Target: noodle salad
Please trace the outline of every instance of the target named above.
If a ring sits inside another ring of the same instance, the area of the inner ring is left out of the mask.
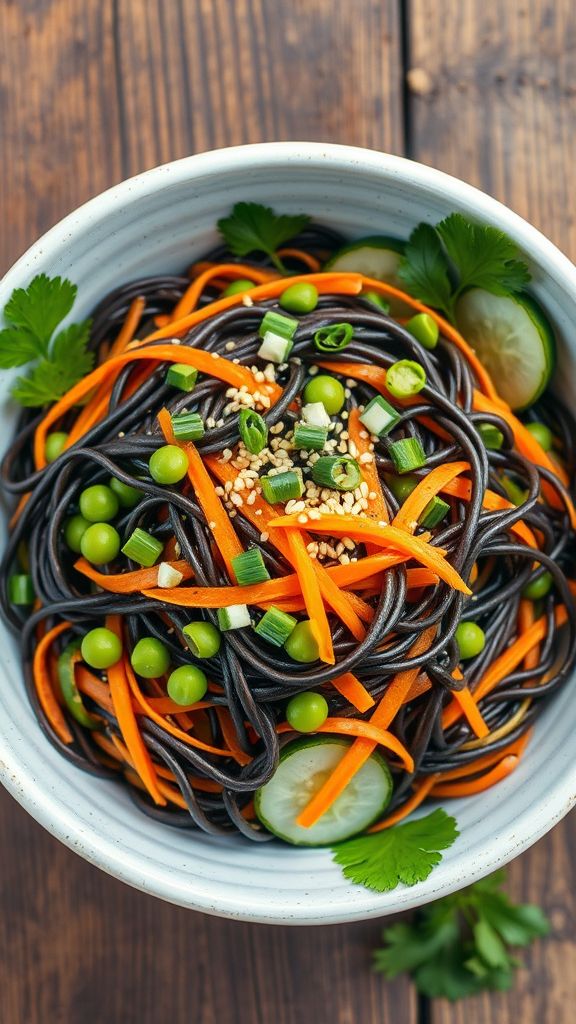
[[[15,503],[1,571],[3,616],[20,641],[26,689],[39,724],[63,757],[97,777],[116,780],[144,812],[160,823],[222,836],[330,847],[348,878],[380,891],[425,878],[457,835],[455,820],[440,808],[400,825],[421,803],[480,794],[516,770],[540,712],[569,678],[576,659],[573,564],[576,514],[570,497],[576,430],[573,418],[548,390],[554,366],[554,331],[526,288],[531,277],[510,238],[455,214],[435,226],[419,225],[407,242],[379,235],[351,243],[305,216],[279,215],[257,204],[239,203],[218,225],[222,243],[181,276],[161,275],[125,283],[103,298],[87,322],[69,323],[77,289],[68,281],[41,275],[10,297],[0,338],[0,366],[28,366],[12,388],[23,409],[1,471],[2,487]]]

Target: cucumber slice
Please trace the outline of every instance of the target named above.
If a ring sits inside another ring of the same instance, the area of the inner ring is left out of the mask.
[[[291,742],[282,752],[279,765],[272,779],[255,794],[255,809],[259,820],[272,833],[289,843],[308,846],[322,846],[338,842],[362,831],[380,816],[390,801],[393,785],[388,765],[379,754],[372,754],[328,812],[312,828],[304,828],[296,824],[297,817],[340,761],[350,745],[348,741],[326,736],[317,736]]]
[[[397,239],[386,236],[370,236],[349,244],[338,251],[325,266],[324,270],[354,272],[395,285],[398,284],[397,272],[401,257],[404,251],[404,243]]]
[[[459,299],[456,309],[456,318],[458,327],[492,377],[500,395],[515,410],[522,410],[534,403],[549,383],[555,365],[555,341],[552,329],[543,311],[532,298],[524,294],[495,295],[482,289],[471,289]]]

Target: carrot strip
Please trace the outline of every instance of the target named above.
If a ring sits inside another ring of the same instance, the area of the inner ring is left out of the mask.
[[[292,247],[285,247],[277,251],[277,255],[282,258],[287,257],[297,259],[306,265],[312,273],[317,273],[320,271],[321,265],[320,261],[311,254],[300,249]]]
[[[72,625],[66,621],[59,624],[50,630],[40,639],[35,648],[32,667],[34,684],[37,696],[42,709],[54,731],[61,741],[67,745],[73,743],[73,737],[56,697],[49,674],[47,663],[48,656],[54,640]]]
[[[317,575],[313,562],[309,555],[301,535],[297,529],[287,529],[286,535],[289,551],[300,582],[300,588],[305,602],[310,623],[310,627],[318,645],[319,656],[322,661],[329,664],[335,663],[331,631],[327,616]]]
[[[230,576],[234,579],[232,562],[233,558],[245,550],[237,536],[224,506],[216,493],[210,476],[193,442],[178,442],[174,436],[170,414],[164,407],[158,414],[157,418],[167,443],[180,447],[188,456],[188,476]]]
[[[135,571],[118,574],[102,574],[82,557],[74,563],[74,568],[83,575],[90,579],[104,590],[114,593],[123,594],[129,594],[145,590],[156,586],[158,574],[158,565]],[[193,577],[193,571],[189,563],[184,560],[178,560],[165,563],[182,573],[184,581]],[[165,588],[159,588],[161,592]]]
[[[413,558],[431,570],[454,589],[466,594],[471,594],[470,590],[455,570],[438,549],[415,537],[410,536],[403,531],[391,526],[381,526],[365,517],[346,515],[340,515],[325,513],[318,519],[309,520],[308,526],[312,533],[329,534],[333,536],[349,536],[362,542],[375,541],[380,545],[397,550]],[[277,517],[267,524],[272,528],[299,527],[298,514]]]
[[[125,663],[121,660],[107,670],[107,674],[114,711],[123,738],[131,757],[136,770],[151,797],[157,805],[165,805],[166,801],[160,792],[153,763],[140,733],[134,712],[125,670]],[[106,626],[122,639],[121,619],[117,614],[106,617]]]
[[[215,710],[222,733],[223,739],[232,753],[236,761],[241,765],[245,765],[251,762],[251,757],[243,750],[238,741],[237,735],[231,715],[227,708],[220,706],[216,706]]]
[[[496,766],[480,778],[468,781],[452,783],[437,783],[431,790],[431,796],[447,798],[469,797],[481,793],[495,785],[514,771],[520,762],[520,758],[515,755],[507,755]]]
[[[455,479],[442,485],[441,491],[459,499],[467,501],[471,500],[472,486],[471,480],[466,479]],[[490,511],[504,510],[516,508],[511,501],[488,489],[484,493],[482,504],[484,508]],[[530,547],[538,548],[534,534],[523,521],[519,519],[510,529]]]
[[[376,462],[373,457],[369,462],[359,463],[363,479],[368,486],[370,494],[374,494],[375,498],[369,499],[369,506],[366,511],[366,515],[379,521],[390,522],[390,515],[382,489],[380,478],[377,469]],[[360,414],[358,408],[354,408],[349,411],[348,428],[349,440],[357,447],[359,457],[365,454],[372,454],[370,447],[371,442],[369,433],[363,426],[360,420]]]
[[[79,664],[76,668],[76,681],[79,690],[91,699],[102,708],[110,712],[114,712],[114,708],[110,692],[109,686],[96,677],[83,665]]]
[[[194,279],[172,311],[166,322],[172,323],[181,319],[196,309],[199,300],[207,284],[222,275],[232,280],[241,279],[250,279],[256,284],[263,284],[280,276],[276,271],[264,270],[241,264],[217,264],[207,268]]]
[[[373,707],[375,703],[374,699],[358,678],[354,674],[349,672],[334,678],[331,682],[333,686],[342,697],[343,697],[359,711],[363,713]]]
[[[146,305],[146,300],[144,296],[137,296],[132,301],[121,329],[111,347],[109,353],[109,358],[115,356],[124,351],[125,348],[133,339]]]
[[[521,599],[518,611],[518,630],[521,635],[527,632],[536,620],[534,606],[534,602],[527,599]],[[524,659],[524,668],[528,670],[535,669],[539,663],[540,659],[540,645],[536,644],[526,655]]]
[[[413,533],[418,524],[418,519],[430,502],[446,484],[464,472],[469,471],[471,465],[465,461],[461,461],[438,466],[431,470],[417,485],[401,506],[391,525],[405,529]]]
[[[369,722],[351,718],[330,717],[317,729],[313,731],[317,733],[327,733],[361,738],[368,741],[376,746],[380,745],[396,754],[408,772],[413,772],[414,768],[413,758],[401,742],[391,733]],[[280,734],[294,731],[288,722],[283,722],[276,727],[276,731]]]
[[[469,689],[467,687],[461,690],[454,690],[453,697],[463,713],[477,738],[483,738],[489,735],[490,730],[483,718]]]
[[[435,773],[423,779],[415,788],[412,795],[404,804],[391,814],[378,823],[369,828],[368,831],[371,834],[379,832],[393,826],[403,820],[423,803],[437,781],[440,777],[440,773]]]
[[[346,753],[324,784],[297,818],[297,823],[303,827],[310,827],[326,813],[376,748],[372,740],[357,739]],[[419,667],[398,673],[392,680],[372,715],[370,723],[384,729],[388,729],[420,672]],[[417,657],[428,649],[433,641],[436,631],[436,627],[430,627],[422,632],[410,649],[409,657]]]

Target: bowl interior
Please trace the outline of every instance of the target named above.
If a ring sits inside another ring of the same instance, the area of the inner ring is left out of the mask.
[[[299,851],[275,842],[261,847],[240,839],[218,840],[200,834],[179,832],[154,823],[137,811],[119,786],[92,779],[62,760],[39,731],[23,692],[17,643],[1,626],[3,656],[0,672],[0,776],[9,790],[46,827],[76,851],[109,872],[146,891],[185,906],[240,919],[284,923],[328,923],[379,916],[426,902],[461,887],[519,853],[560,819],[576,799],[576,770],[571,753],[576,711],[568,685],[540,719],[528,754],[515,774],[479,798],[451,803],[462,834],[426,883],[380,895],[346,884],[328,851]],[[75,318],[87,314],[100,298],[119,283],[144,274],[182,270],[216,241],[215,222],[239,199],[267,203],[283,212],[305,212],[353,237],[380,232],[405,237],[419,220],[435,221],[455,210],[499,226],[515,237],[532,264],[535,291],[558,328],[560,343],[559,387],[566,397],[575,378],[576,346],[570,328],[576,316],[576,271],[560,253],[530,226],[488,197],[448,176],[398,158],[341,147],[306,144],[281,144],[243,148],[202,155],[161,167],[122,184],[73,213],[37,243],[0,282],[0,309],[13,289],[41,271],[68,276],[79,288]],[[3,404],[2,449],[8,444],[15,412],[5,398],[11,375],[3,372],[0,387]]]

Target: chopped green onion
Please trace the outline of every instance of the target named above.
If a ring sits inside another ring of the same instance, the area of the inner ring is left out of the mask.
[[[92,729],[98,728],[99,724],[98,720],[87,711],[84,705],[82,697],[77,687],[75,679],[75,656],[81,645],[80,639],[76,639],[64,648],[57,661],[57,672],[61,693],[65,703],[72,716],[85,728]],[[121,646],[118,640],[120,648],[121,657]]]
[[[28,606],[34,603],[35,593],[31,576],[27,574],[15,574],[10,577],[9,582],[9,599],[12,604],[19,606]]]
[[[538,422],[534,422],[526,424],[526,429],[533,436],[543,449],[543,450],[547,452],[551,451],[553,447],[554,439],[552,432],[545,424]]]
[[[394,476],[387,474],[386,479],[389,487],[397,501],[401,504],[408,498],[419,482],[417,476]]]
[[[254,628],[255,632],[265,640],[276,647],[282,647],[296,626],[297,622],[296,618],[290,615],[273,606],[267,610],[262,618]]]
[[[269,362],[280,364],[286,362],[293,346],[293,342],[281,335],[268,331],[264,336],[263,340],[257,352],[258,357]]]
[[[193,441],[201,439],[205,433],[205,428],[204,423],[200,415],[196,413],[183,413],[171,417],[171,422],[174,435],[178,441]]]
[[[238,585],[245,586],[261,583],[270,579],[270,575],[265,565],[261,551],[257,548],[252,548],[237,555],[232,558],[232,566]]]
[[[399,413],[381,396],[376,396],[367,405],[359,418],[362,423],[370,434],[380,436],[385,436],[395,427],[401,418]]]
[[[411,437],[402,439],[391,443],[389,451],[397,473],[401,475],[423,467],[426,463],[426,455],[419,440]]]
[[[324,405],[322,402],[311,402],[302,406],[302,418],[304,422],[310,426],[328,428],[331,423],[330,415],[328,414]]]
[[[260,483],[263,495],[266,501],[272,504],[275,504],[302,497],[304,490],[302,475],[292,470],[288,470],[272,476],[264,476],[260,478]]]
[[[162,588],[170,588],[177,587],[183,579],[183,574],[172,566],[165,562],[161,562],[158,567],[157,587]]]
[[[514,480],[507,476],[501,476],[501,483],[509,499],[514,505],[519,506],[523,504],[526,499],[527,491],[521,488]]]
[[[352,325],[348,323],[339,323],[319,328],[314,335],[314,343],[317,350],[330,353],[342,351],[350,342],[354,335],[354,329]]]
[[[296,449],[310,451],[321,451],[326,444],[328,433],[327,429],[324,427],[311,426],[304,423],[298,423],[295,429],[293,438]]]
[[[294,335],[299,325],[299,321],[295,318],[289,317],[274,311],[268,310],[264,316],[259,326],[259,336],[264,339],[269,332],[286,340],[292,341]]]
[[[218,609],[217,612],[218,623],[221,631],[226,631],[234,629],[243,628],[251,625],[251,620],[249,611],[247,606],[241,604]]]
[[[477,428],[486,449],[493,450],[500,450],[504,442],[504,435],[494,424],[488,423],[480,423]]]
[[[132,560],[145,567],[149,567],[153,566],[162,552],[164,546],[159,540],[140,528],[136,528],[121,549],[122,553]]]
[[[196,384],[199,371],[195,368],[186,364],[177,364],[170,365],[166,375],[166,384],[185,392],[191,392],[194,388]]]
[[[376,292],[371,290],[360,292],[360,297],[378,307],[382,313],[387,314],[390,312],[390,304],[381,295]]]
[[[440,524],[450,510],[449,504],[437,496],[434,496],[422,512],[418,520],[419,525],[427,529],[432,529]]]
[[[326,456],[318,459],[312,468],[312,478],[318,485],[342,491],[351,491],[358,487],[362,480],[360,468],[355,459],[349,456]]]
[[[386,387],[393,396],[400,399],[413,396],[422,390],[426,383],[426,374],[424,369],[419,363],[409,360],[400,360],[389,367],[386,374]]]
[[[268,439],[268,427],[264,419],[256,411],[244,409],[239,413],[239,432],[246,449],[253,454],[258,454],[266,447]]]
[[[433,350],[437,345],[439,337],[439,330],[438,325],[434,319],[427,313],[419,313],[412,317],[405,325],[407,331],[420,342],[423,347],[429,350]]]

